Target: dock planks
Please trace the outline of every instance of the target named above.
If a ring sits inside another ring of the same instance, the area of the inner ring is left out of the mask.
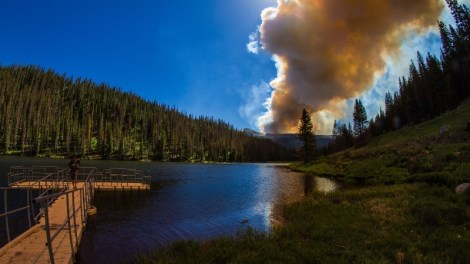
[[[150,190],[150,176],[144,172],[137,170],[122,168],[113,168],[98,172],[96,168],[81,168],[79,176],[87,181],[87,186],[84,181],[77,181],[78,190],[87,187],[82,193],[91,197],[83,197],[83,202],[87,201],[91,204],[83,207],[88,208],[88,212],[79,213],[70,221],[71,229],[67,225],[61,230],[62,226],[67,218],[67,206],[65,193],[69,193],[70,204],[73,194],[76,209],[80,208],[81,196],[80,191],[70,192],[72,185],[71,181],[64,180],[63,171],[57,167],[39,166],[31,168],[20,166],[13,166],[8,175],[10,188],[28,189],[30,188],[44,190],[51,188],[65,189],[69,190],[63,193],[48,207],[49,227],[51,236],[58,232],[51,244],[54,255],[54,263],[71,263],[75,261],[74,257],[79,248],[81,238],[86,226],[86,214],[96,212],[96,208],[92,207],[91,202],[94,191],[143,191]],[[47,244],[46,220],[43,216],[39,223],[4,246],[0,250],[0,263],[51,263],[49,248]],[[69,212],[73,211],[73,206],[69,205]],[[69,230],[73,230],[71,239]],[[43,196],[42,200],[47,199]]]
[[[0,263],[50,263],[50,258],[48,248],[46,245],[45,219],[42,218],[40,223],[34,226],[26,232],[10,242],[0,249]],[[79,213],[75,216],[75,221],[77,229],[77,238],[73,229],[74,222],[71,218],[73,249],[71,247],[69,233],[67,227],[60,231],[58,235],[52,243],[55,263],[73,263],[73,256],[78,250],[80,242],[84,229],[86,223],[83,215]],[[57,198],[53,204],[48,208],[49,212],[49,221],[51,228],[51,233],[54,233],[64,222],[67,217],[66,199],[65,194]],[[74,196],[75,208],[80,207],[80,192],[78,191],[73,193]],[[85,184],[80,182],[76,184],[78,188],[83,188]],[[73,188],[70,183],[69,188]],[[70,205],[70,211],[73,207]]]

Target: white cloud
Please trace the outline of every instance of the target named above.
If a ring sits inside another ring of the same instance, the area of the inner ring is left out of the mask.
[[[241,95],[244,101],[244,104],[240,106],[238,110],[241,117],[248,121],[252,127],[258,126],[258,118],[263,115],[263,113],[266,109],[267,105],[266,104],[266,98],[270,98],[270,95],[273,89],[266,82],[262,82],[258,85],[254,85],[247,91],[241,91]]]
[[[255,54],[258,54],[261,48],[261,45],[258,39],[259,33],[258,29],[257,31],[250,34],[249,37],[249,43],[247,44],[247,48],[248,52]]]

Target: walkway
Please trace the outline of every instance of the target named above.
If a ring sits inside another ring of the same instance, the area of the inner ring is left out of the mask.
[[[73,189],[71,182],[66,178],[67,170],[56,167],[36,167],[28,168],[20,166],[11,167],[8,176],[9,188],[1,188],[4,192],[4,213],[0,212],[0,219],[5,219],[7,235],[9,242],[0,249],[0,263],[71,263],[76,262],[75,255],[79,248],[81,238],[86,226],[88,215],[96,211],[92,204],[95,189],[105,191],[137,191],[150,189],[150,176],[140,170],[121,168],[99,171],[95,168],[81,168],[78,176],[77,189]],[[42,205],[39,214],[34,218],[35,222],[27,231],[10,241],[9,217],[18,211],[26,210],[29,219],[34,207],[30,194],[32,189],[41,190],[42,194],[35,198],[34,203]],[[8,191],[13,189],[24,189],[28,191],[27,206],[20,208],[7,208],[8,200]]]
[[[84,189],[84,183],[77,183],[78,189],[68,191],[60,195],[48,208],[48,217],[50,236],[55,236],[51,243],[55,263],[69,263],[74,262],[74,255],[78,250],[80,242],[86,223],[86,216],[87,212],[84,197],[81,197]],[[46,220],[44,216],[40,222],[24,233],[0,249],[0,263],[51,263],[49,249],[47,245],[47,235]],[[71,213],[78,210],[76,214]],[[70,218],[66,217],[71,214]],[[65,224],[64,228],[61,227]]]

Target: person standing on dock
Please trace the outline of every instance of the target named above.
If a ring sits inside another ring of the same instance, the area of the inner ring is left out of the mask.
[[[72,155],[68,164],[69,168],[70,177],[72,181],[73,188],[76,189],[76,182],[78,174],[79,166],[80,161],[79,161],[78,157]]]

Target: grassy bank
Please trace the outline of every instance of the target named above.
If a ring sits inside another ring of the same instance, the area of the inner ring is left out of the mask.
[[[466,122],[470,120],[470,100],[458,108],[436,119],[416,126],[410,126],[374,139],[365,148],[351,149],[319,159],[309,164],[295,163],[290,166],[296,170],[339,179],[357,186],[334,193],[326,194],[314,193],[303,201],[288,206],[284,209],[285,225],[265,235],[249,229],[234,238],[221,238],[206,242],[178,242],[164,249],[135,258],[138,263],[470,263],[470,191],[462,195],[456,194],[453,189],[457,184],[470,181],[470,134],[464,130]]]
[[[452,187],[461,182],[470,181],[470,132],[465,131],[466,123],[470,121],[470,100],[467,100],[455,110],[448,112],[433,120],[416,125],[407,127],[372,139],[368,145],[362,148],[354,148],[318,159],[314,162],[309,164],[295,163],[291,164],[292,169],[332,178],[340,178],[354,183],[370,185],[407,183],[414,182],[423,182],[440,184]]]
[[[325,195],[316,193],[304,201],[289,206],[285,209],[286,225],[267,234],[262,234],[249,230],[235,238],[221,238],[204,243],[198,242],[178,242],[165,249],[140,256],[135,260],[140,263],[354,263],[470,263],[470,225],[469,218],[470,194],[462,195],[455,194],[447,187],[422,184],[408,184],[404,185],[380,186],[350,190]]]

